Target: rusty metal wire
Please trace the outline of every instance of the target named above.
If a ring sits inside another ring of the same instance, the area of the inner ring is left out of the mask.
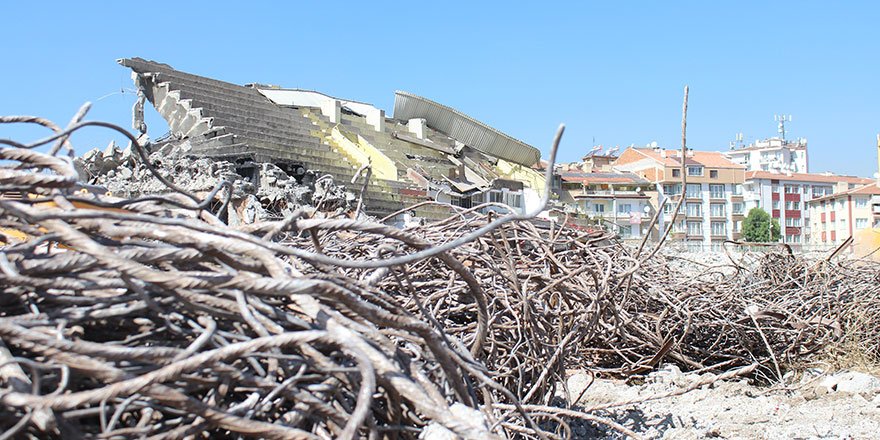
[[[173,194],[129,200],[75,193],[76,175],[68,158],[37,152],[34,147],[64,140],[78,128],[95,125],[125,131],[111,124],[82,121],[84,111],[65,129],[36,118],[7,117],[0,122],[39,122],[56,133],[32,145],[3,140],[0,186],[23,197],[0,200],[0,337],[0,381],[0,435],[77,438],[187,438],[205,433],[213,438],[415,438],[422,432],[447,430],[463,438],[567,438],[569,420],[583,419],[633,437],[639,434],[604,418],[570,407],[564,387],[567,370],[583,367],[604,375],[630,376],[647,373],[661,362],[674,362],[689,370],[732,369],[773,378],[781,368],[822,355],[858,322],[861,339],[877,353],[877,317],[858,315],[880,304],[877,263],[847,260],[807,261],[784,252],[749,254],[723,265],[700,267],[663,253],[644,258],[603,231],[585,232],[522,215],[466,210],[441,221],[406,230],[366,221],[321,217],[321,213],[303,210],[284,220],[234,228],[223,225],[208,209],[224,182],[205,201]]]

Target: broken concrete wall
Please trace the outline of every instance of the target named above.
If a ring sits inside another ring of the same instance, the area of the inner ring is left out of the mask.
[[[192,154],[189,140],[181,140],[154,146],[148,157],[152,166],[162,175],[178,186],[201,197],[207,196],[220,182],[227,181],[232,182],[232,192],[227,219],[230,225],[236,225],[283,218],[301,207],[313,207],[324,212],[348,213],[354,205],[355,196],[347,191],[344,186],[337,185],[329,176],[318,177],[308,171],[298,179],[291,176],[273,163],[239,162],[235,163]],[[130,198],[144,195],[168,193],[169,189],[152,174],[130,147],[122,149],[112,143],[103,151],[94,149],[73,161],[82,181],[103,187],[114,196]],[[218,204],[225,198],[226,194],[222,191],[217,197]]]

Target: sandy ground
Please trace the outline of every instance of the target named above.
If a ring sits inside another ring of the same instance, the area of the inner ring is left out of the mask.
[[[796,380],[789,380],[785,386],[758,387],[741,378],[705,385],[683,395],[624,406],[598,413],[612,419],[647,438],[682,439],[722,438],[729,439],[880,439],[880,378],[855,372],[842,372],[828,375],[817,372],[808,373]],[[711,379],[710,375],[681,374],[676,368],[667,366],[660,371],[649,375],[642,385],[628,385],[622,382],[601,379],[590,382],[590,376],[584,373],[576,373],[568,379],[569,392],[575,397],[590,385],[578,404],[585,408],[602,404],[639,399],[686,388],[697,381]],[[599,429],[587,424],[574,424],[573,429],[576,438],[625,438],[615,431]]]

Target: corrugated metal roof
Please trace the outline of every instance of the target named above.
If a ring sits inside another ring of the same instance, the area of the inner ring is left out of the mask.
[[[473,148],[490,155],[523,165],[530,166],[538,162],[540,158],[540,150],[503,133],[454,109],[416,95],[401,91],[396,91],[393,118],[405,120],[416,118],[422,118],[426,120],[428,125]]]

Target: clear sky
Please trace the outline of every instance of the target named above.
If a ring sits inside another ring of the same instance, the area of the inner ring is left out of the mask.
[[[321,91],[335,96],[372,103],[392,114],[394,90],[405,90],[456,108],[546,152],[557,124],[568,124],[560,159],[575,161],[595,143],[610,146],[644,145],[652,141],[673,148],[680,146],[680,115],[683,86],[689,83],[688,145],[697,149],[726,149],[736,133],[743,132],[747,141],[777,135],[773,114],[793,114],[787,136],[808,138],[811,170],[870,176],[876,172],[876,136],[880,128],[880,2],[759,1],[715,2],[532,2],[521,7],[512,2],[233,2],[30,2],[6,3],[0,34],[0,114],[44,115],[64,125],[85,100],[95,103],[89,119],[107,120],[129,127],[132,96],[129,71],[114,63],[117,58],[138,56],[170,64],[180,70],[237,83],[259,82]],[[104,147],[112,136],[106,130],[92,129],[74,138],[79,154],[93,147]],[[40,133],[0,126],[0,137],[37,137]],[[147,121],[154,139],[167,130],[154,111]]]

